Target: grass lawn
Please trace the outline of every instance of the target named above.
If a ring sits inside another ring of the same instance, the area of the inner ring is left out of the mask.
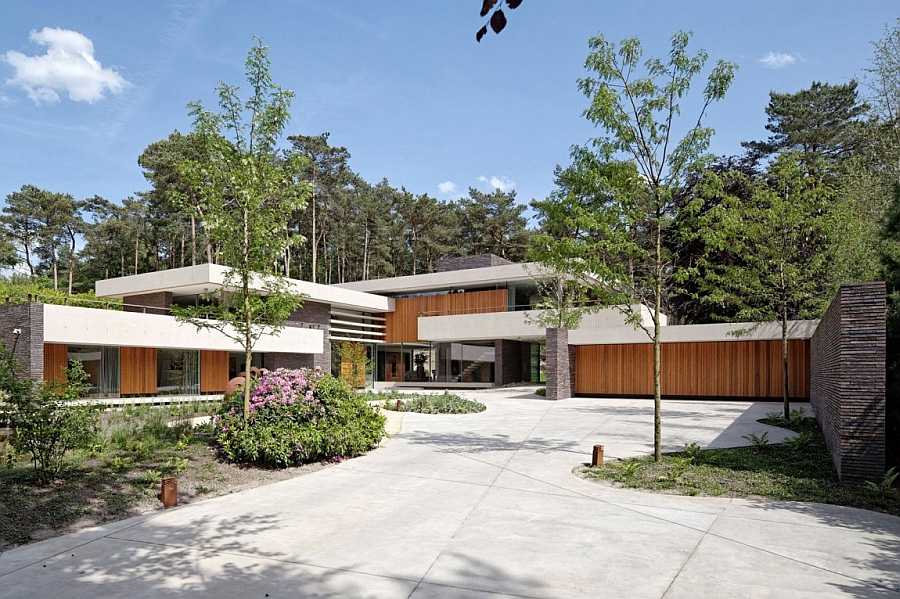
[[[838,480],[832,460],[817,422],[800,411],[795,411],[789,420],[773,414],[760,422],[793,430],[800,435],[795,439],[781,444],[768,444],[766,438],[751,437],[752,446],[732,449],[702,450],[695,444],[678,453],[663,456],[661,463],[654,462],[651,456],[607,463],[600,467],[579,469],[584,478],[616,484],[630,488],[688,495],[739,497],[760,497],[779,500],[805,501],[861,508],[900,516],[900,491],[889,477],[866,484],[843,483]]]

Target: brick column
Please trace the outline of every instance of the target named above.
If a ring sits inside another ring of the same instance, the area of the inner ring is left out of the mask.
[[[39,380],[43,379],[44,358],[43,335],[44,331],[43,304],[30,302],[23,304],[10,304],[0,306],[0,339],[8,350],[12,351],[15,358],[19,360],[23,368],[25,377]],[[19,335],[14,334],[15,329],[20,331]]]
[[[820,322],[811,340],[811,382],[810,401],[824,434],[839,477],[848,481],[880,481],[885,469],[885,323],[885,283],[843,284]]]
[[[495,340],[495,385],[499,386],[522,381],[522,349],[523,343],[519,341],[515,341],[500,339]]]
[[[568,344],[568,330],[564,329],[548,328],[546,332],[546,399],[556,400],[565,399],[572,397],[574,372],[572,368],[573,363],[570,359],[570,348]]]

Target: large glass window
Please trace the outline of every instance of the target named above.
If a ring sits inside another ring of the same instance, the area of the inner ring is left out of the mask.
[[[195,350],[184,350],[158,349],[157,354],[157,395],[199,395],[199,352]]]
[[[381,382],[493,383],[495,379],[495,359],[493,342],[471,343],[419,343],[385,344],[376,346],[375,380]]]
[[[88,377],[86,382],[88,386],[86,398],[114,398],[119,396],[120,390],[120,360],[118,347],[96,346],[69,346],[67,352],[67,358],[69,362],[76,360],[81,361]]]

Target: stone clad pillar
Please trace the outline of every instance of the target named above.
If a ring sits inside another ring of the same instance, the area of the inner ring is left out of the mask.
[[[568,339],[568,329],[547,328],[546,333],[546,399],[557,400],[571,398],[573,394],[574,361],[570,359],[571,355]]]

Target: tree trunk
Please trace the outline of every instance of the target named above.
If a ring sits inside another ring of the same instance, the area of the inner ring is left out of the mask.
[[[656,265],[654,291],[655,295],[653,313],[654,333],[653,338],[654,350],[654,460],[657,462],[661,461],[661,335],[660,316],[662,289],[661,239],[661,229],[657,220],[656,237]]]
[[[788,330],[787,311],[786,306],[782,306],[782,359],[783,381],[783,400],[784,418],[789,420],[790,414],[789,381],[788,358]]]

